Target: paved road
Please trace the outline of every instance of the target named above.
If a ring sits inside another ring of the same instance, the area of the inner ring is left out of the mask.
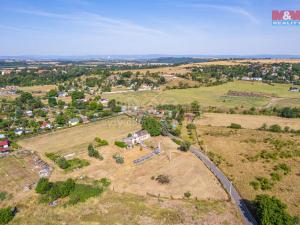
[[[229,180],[218,168],[202,151],[194,147],[190,147],[190,152],[191,152],[205,164],[218,179],[223,186],[224,188],[229,194],[238,207],[246,225],[256,225],[258,224],[255,219],[252,215],[243,201],[241,197],[235,188]]]
[[[238,207],[245,224],[248,225],[258,225],[258,223],[257,222],[248,209],[243,200],[235,188],[230,181],[223,173],[201,150],[201,149],[191,146],[190,151],[191,152],[205,164],[207,168],[211,171],[220,182],[231,197],[232,199]],[[173,139],[177,139],[181,140],[181,139],[177,137],[170,134],[165,126],[163,126],[164,129],[167,133],[169,137]]]

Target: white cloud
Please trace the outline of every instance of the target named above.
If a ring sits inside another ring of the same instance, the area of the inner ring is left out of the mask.
[[[206,8],[214,9],[222,11],[230,12],[244,17],[252,22],[256,24],[258,24],[261,22],[255,16],[245,9],[240,7],[234,6],[225,5],[209,4],[195,4],[194,7],[202,8]]]

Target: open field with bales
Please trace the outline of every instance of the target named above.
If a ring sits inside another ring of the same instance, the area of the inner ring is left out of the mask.
[[[237,225],[242,223],[235,208],[230,202],[220,201],[199,201],[193,199],[177,200],[160,199],[144,196],[144,197],[126,193],[121,194],[111,191],[103,193],[100,197],[92,198],[85,202],[73,206],[63,207],[62,206],[50,207],[44,204],[39,204],[37,198],[33,197],[29,202],[21,202],[18,207],[20,211],[14,219],[13,224],[19,225],[24,224],[28,225],[43,224],[53,225],[60,224],[64,221],[67,221],[67,224],[76,224],[80,225],[91,224],[120,224],[129,225],[136,224],[147,225],[158,224],[162,225],[175,224],[191,225],[202,224],[212,225],[219,224]]]
[[[135,92],[118,94],[103,96],[105,97],[112,98],[129,105],[145,106],[163,104],[187,104],[197,100],[202,106],[211,106],[228,108],[229,107],[242,107],[246,108],[253,107],[266,107],[272,100],[272,106],[282,107],[290,104],[291,101],[294,106],[300,106],[300,93],[294,93],[289,91],[290,85],[282,84],[277,84],[271,85],[259,82],[235,81],[236,82],[231,82],[221,85],[208,87],[204,87],[184,89],[180,89],[160,91],[155,91]],[[234,96],[229,94],[229,91],[242,92],[241,96]],[[244,92],[250,93],[254,93],[254,96],[243,96]],[[277,101],[273,99],[281,99]]]
[[[285,118],[273,116],[255,115],[230,114],[220,113],[204,113],[201,119],[196,119],[198,120],[194,121],[197,125],[203,125],[220,126],[225,127],[230,126],[231,122],[232,123],[240,124],[243,128],[253,129],[257,129],[261,127],[264,123],[268,126],[276,124],[280,125],[283,128],[287,126],[291,128],[291,129],[298,130],[300,129],[300,119]]]
[[[245,199],[252,200],[259,194],[266,194],[273,195],[277,197],[287,204],[289,212],[293,215],[299,215],[300,211],[299,205],[300,199],[300,194],[298,190],[300,183],[299,174],[300,162],[299,157],[300,147],[300,136],[296,136],[292,134],[273,133],[264,131],[260,131],[248,129],[241,129],[237,130],[228,128],[221,127],[199,126],[198,124],[197,128],[203,149],[207,152],[208,156],[213,160],[234,183],[241,194]]]

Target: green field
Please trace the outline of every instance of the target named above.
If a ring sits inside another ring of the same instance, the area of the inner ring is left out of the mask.
[[[286,106],[300,106],[300,93],[294,93],[289,91],[290,85],[284,84],[277,84],[271,85],[258,82],[236,81],[217,86],[184,89],[180,89],[161,91],[153,91],[117,94],[106,95],[105,97],[112,99],[113,98],[125,104],[139,106],[165,104],[185,104],[196,100],[203,106],[232,107],[238,106],[251,107],[262,107],[268,105],[272,98],[279,99],[273,105]],[[233,96],[229,96],[226,94],[230,91],[237,91],[261,93],[274,95],[274,97],[261,97]]]

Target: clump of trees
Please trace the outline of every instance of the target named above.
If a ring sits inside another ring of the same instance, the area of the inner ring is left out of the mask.
[[[142,122],[142,129],[147,130],[151,136],[157,136],[161,135],[162,131],[162,126],[159,121],[152,117],[143,117]]]
[[[190,149],[191,143],[187,141],[183,141],[180,143],[179,150],[186,152]]]
[[[1,208],[0,211],[0,225],[3,225],[8,223],[14,218],[16,209],[11,207],[7,207],[5,208]]]
[[[95,149],[94,148],[92,144],[89,144],[88,149],[88,153],[89,157],[98,158],[96,159],[102,160],[104,159],[102,155]]]
[[[254,200],[256,211],[257,216],[261,225],[295,225],[295,219],[286,212],[287,206],[278,199],[276,197],[267,195],[257,195],[255,201]]]
[[[75,180],[71,179],[71,178],[65,181],[50,182],[47,178],[41,178],[38,182],[35,191],[40,194],[41,194],[41,202],[46,202],[48,203],[56,200],[60,198],[70,197],[69,198],[69,204],[75,204],[79,202],[82,202],[91,197],[93,197],[99,195],[102,191],[103,193],[103,188],[101,187],[83,184],[76,183]],[[101,180],[100,183],[102,183]]]

